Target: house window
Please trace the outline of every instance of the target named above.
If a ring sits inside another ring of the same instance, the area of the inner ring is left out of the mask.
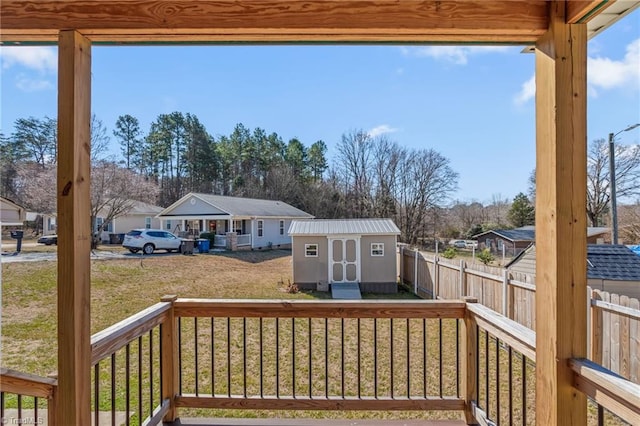
[[[284,235],[285,220],[280,220],[279,223],[279,235]]]
[[[371,256],[384,256],[384,243],[371,243]]]
[[[503,241],[499,239],[497,241],[497,249],[499,250],[503,250],[504,244],[503,246]]]
[[[147,229],[151,229],[151,217],[145,217],[145,228]]]
[[[104,222],[104,219],[101,217],[96,217],[95,232],[102,231],[102,226]]]
[[[171,225],[171,220],[167,220],[166,225],[166,230],[170,230],[169,231],[171,230],[172,223]]]
[[[305,257],[318,257],[318,245],[316,244],[305,244]]]
[[[258,237],[262,237],[263,235],[263,230],[264,224],[263,220],[258,220],[257,223],[257,231]]]

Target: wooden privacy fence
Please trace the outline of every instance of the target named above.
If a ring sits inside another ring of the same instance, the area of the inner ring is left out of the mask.
[[[403,283],[409,285],[417,295],[423,298],[444,299],[461,299],[466,296],[472,296],[481,304],[535,331],[536,291],[534,276],[510,272],[503,268],[488,266],[463,260],[455,261],[427,255],[416,250],[402,248],[400,252],[400,277]],[[587,286],[588,346],[591,360],[636,383],[640,383],[640,302],[636,299],[592,289]]]

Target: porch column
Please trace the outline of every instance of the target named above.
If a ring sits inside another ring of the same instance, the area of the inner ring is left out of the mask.
[[[550,12],[549,30],[536,42],[536,256],[537,301],[536,306],[536,424],[541,425],[586,425],[586,396],[572,387],[573,375],[567,363],[571,357],[586,357],[586,219],[586,98],[587,94],[586,75],[586,24],[566,24],[566,2],[554,1],[549,4]]]
[[[90,260],[91,238],[90,203],[90,104],[91,82],[91,42],[73,29],[59,32],[58,107],[58,169],[57,173],[58,253],[57,303],[58,307],[58,389],[57,424],[82,426],[91,424],[90,411],[90,372],[91,364],[90,327]]]

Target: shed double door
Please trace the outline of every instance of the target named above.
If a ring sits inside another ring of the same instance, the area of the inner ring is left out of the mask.
[[[356,283],[360,281],[360,241],[356,238],[331,238],[329,241],[329,279],[331,283]]]

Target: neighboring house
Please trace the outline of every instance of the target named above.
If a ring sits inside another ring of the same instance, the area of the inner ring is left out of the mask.
[[[177,233],[185,232],[198,237],[203,231],[215,234],[213,247],[221,247],[233,250],[240,249],[287,248],[291,247],[291,238],[287,234],[287,230],[292,220],[299,219],[312,219],[313,216],[288,204],[281,201],[235,197],[196,193],[189,193],[161,212],[156,216],[160,221],[162,228]]]
[[[314,289],[327,283],[358,282],[362,292],[391,293],[397,292],[397,238],[401,232],[391,219],[349,219],[347,220],[330,220],[292,221],[288,234],[292,237],[293,274],[294,283],[304,289]]]
[[[101,212],[96,216],[95,229],[102,229],[101,238],[102,242],[121,243],[123,239],[123,235],[133,229],[139,229],[144,228],[148,229],[160,227],[160,220],[155,217],[164,209],[161,207],[135,200],[131,200],[131,208],[122,214],[117,216],[105,224],[104,220],[108,212]]]
[[[26,211],[23,207],[4,197],[0,197],[0,227],[22,227],[26,218]]]
[[[502,254],[504,248],[505,255],[512,257],[517,256],[531,244],[535,241],[535,226],[525,226],[523,227],[506,230],[491,230],[472,237],[478,241],[478,249],[482,250],[488,247],[492,253]],[[610,229],[602,227],[589,227],[587,230],[587,244],[603,244],[610,241]]]
[[[51,235],[56,234],[57,225],[56,222],[57,218],[54,214],[50,214],[34,212],[26,212],[26,221],[35,224],[36,231],[40,232],[41,231],[43,235]]]
[[[640,299],[640,256],[636,255],[631,249],[623,245],[597,244],[587,244],[587,283],[591,288],[596,289]],[[532,244],[516,258],[506,265],[506,269],[512,272],[535,276],[536,272],[536,246]]]

